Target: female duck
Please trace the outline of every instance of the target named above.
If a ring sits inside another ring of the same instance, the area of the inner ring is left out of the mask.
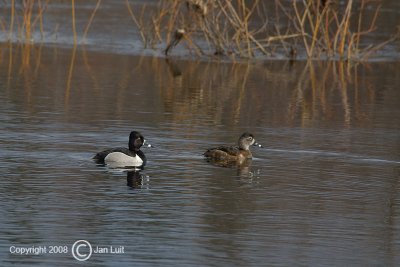
[[[92,158],[99,164],[106,164],[115,167],[130,167],[128,166],[136,167],[140,167],[145,165],[147,160],[144,154],[140,149],[145,142],[144,137],[140,133],[136,131],[131,131],[129,138],[129,145],[128,149],[126,148],[117,148],[109,149],[98,153]],[[150,147],[152,145],[147,145]]]
[[[246,132],[241,135],[238,141],[238,146],[221,146],[214,148],[208,149],[203,155],[208,159],[217,162],[235,162],[241,164],[247,160],[252,158],[252,155],[250,151],[250,147],[251,145],[255,146],[262,147],[260,144],[256,143],[253,135]]]

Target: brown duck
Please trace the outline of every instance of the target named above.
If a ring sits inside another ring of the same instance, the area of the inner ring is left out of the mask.
[[[253,158],[250,150],[250,146],[254,146],[263,147],[256,142],[252,134],[246,132],[241,135],[238,141],[238,146],[221,146],[213,148],[208,149],[204,154],[206,158],[214,162],[220,162],[222,163],[227,162],[231,162],[241,164],[247,160]]]

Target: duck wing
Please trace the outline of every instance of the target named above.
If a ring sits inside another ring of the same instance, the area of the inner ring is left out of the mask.
[[[239,149],[238,147],[228,146],[219,146],[219,147],[208,149],[204,154],[205,157],[222,158],[228,157],[231,156],[236,156],[238,155],[240,150]]]
[[[93,158],[96,162],[96,163],[100,164],[104,164],[105,157],[109,154],[113,152],[120,152],[129,155],[135,156],[136,155],[129,150],[129,149],[120,147],[122,148],[114,148],[105,150],[96,154]]]

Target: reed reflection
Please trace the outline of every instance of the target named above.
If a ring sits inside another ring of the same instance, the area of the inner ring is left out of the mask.
[[[308,61],[300,75],[292,94],[288,108],[289,120],[294,121],[299,118],[301,126],[305,127],[322,118],[326,120],[339,120],[343,122],[343,126],[350,127],[353,119],[358,121],[356,122],[368,121],[363,105],[367,106],[374,103],[368,99],[359,98],[363,94],[359,87],[358,65],[351,65],[347,62],[316,62]],[[362,77],[366,79],[368,83],[368,77]]]
[[[65,106],[67,107],[70,96],[71,86],[71,82],[73,77],[73,73],[75,64],[76,52],[77,46],[75,45],[74,44],[71,55],[71,60],[69,66],[67,80],[65,92]]]
[[[367,73],[374,73],[380,65],[354,65],[347,62],[298,62],[291,66],[286,62],[267,62],[263,64],[243,63],[230,64],[218,62],[177,61],[146,57],[132,57],[124,55],[103,54],[89,51],[80,46],[75,46],[72,51],[31,45],[12,45],[8,43],[0,46],[1,52],[0,64],[9,92],[18,83],[24,82],[24,92],[18,96],[30,103],[35,103],[41,99],[38,93],[32,93],[32,86],[39,83],[41,87],[34,89],[51,96],[50,101],[56,101],[56,108],[61,102],[64,106],[64,113],[77,112],[77,107],[83,116],[102,116],[102,119],[127,119],[133,116],[131,111],[149,112],[159,121],[181,122],[211,125],[272,125],[284,123],[306,127],[323,121],[341,123],[346,127],[356,124],[369,124],[374,110],[373,105],[386,101],[384,89],[379,83],[379,79],[371,79]]]

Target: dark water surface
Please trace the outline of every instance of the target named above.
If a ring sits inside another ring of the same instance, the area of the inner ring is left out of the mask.
[[[2,45],[0,52],[0,257],[2,266],[75,266],[79,263],[71,254],[71,245],[78,240],[88,240],[93,247],[124,247],[124,254],[95,253],[85,262],[85,266],[177,266],[396,266],[400,261],[400,90],[400,62],[390,62],[351,66],[339,63],[289,63],[281,61],[253,64],[234,64],[179,61],[46,47]],[[130,130],[140,130],[155,147],[144,150],[148,158],[148,165],[140,174],[143,180],[135,183],[127,173],[96,166],[91,159],[94,153],[109,147],[126,146]],[[226,168],[211,165],[201,157],[207,147],[219,144],[234,144],[243,131],[251,131],[265,148],[254,148],[252,165],[245,168]],[[57,254],[21,255],[10,253],[10,247],[52,246],[67,246],[67,252]]]

